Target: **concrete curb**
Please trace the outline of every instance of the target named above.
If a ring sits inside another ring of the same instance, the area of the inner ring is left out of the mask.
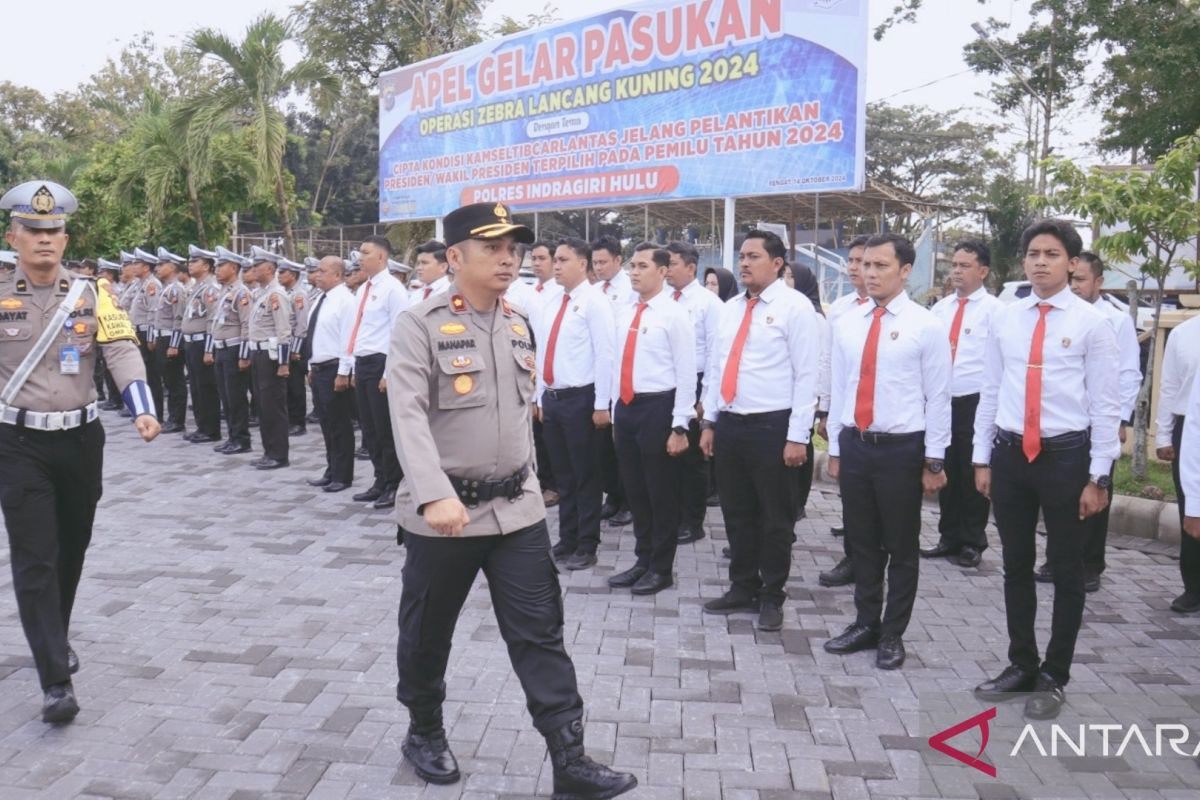
[[[1177,503],[1151,500],[1132,496],[1116,495],[1113,500],[1109,522],[1109,533],[1159,541],[1177,546],[1182,534]],[[831,483],[826,475],[827,451],[816,451],[814,462],[814,480]]]

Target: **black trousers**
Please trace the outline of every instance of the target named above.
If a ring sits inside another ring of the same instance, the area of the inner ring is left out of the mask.
[[[71,431],[44,432],[0,424],[0,502],[8,534],[13,582],[20,619],[36,665],[42,689],[69,680],[67,653],[69,625],[86,552],[91,539],[95,509],[102,492],[104,430],[100,421],[94,421]]]
[[[721,413],[715,425],[714,446],[719,494],[731,553],[729,573],[733,594],[744,599],[759,598],[763,604],[781,606],[786,599],[785,586],[790,570],[796,511],[796,481],[793,472],[783,461],[790,410],[745,415]]]
[[[990,511],[990,501],[976,490],[972,459],[975,415],[979,400],[978,393],[952,398],[952,433],[950,446],[946,450],[944,462],[947,484],[938,495],[940,514],[938,526],[941,542],[956,549],[969,545],[983,551],[988,545],[986,529]]]
[[[264,457],[286,462],[289,458],[288,423],[286,401],[286,389],[287,379],[277,375],[279,362],[271,358],[267,350],[254,350],[252,354],[252,375],[259,403],[259,426],[264,452]]]
[[[386,357],[383,353],[355,358],[355,381],[360,413],[360,425],[363,431],[364,444],[369,450],[374,470],[374,486],[385,491],[396,491],[402,478],[402,471],[396,454],[387,395],[379,390],[379,382],[384,376]]]
[[[678,457],[681,487],[680,493],[681,511],[681,524],[693,528],[699,528],[703,525],[706,515],[706,503],[709,492],[709,466],[699,448],[699,437],[700,431],[698,419],[693,419],[688,425],[688,450]],[[697,378],[697,397],[700,397],[702,374]]]
[[[601,451],[605,441],[612,438],[612,430],[596,430],[592,420],[595,398],[594,385],[552,393],[548,389],[542,398],[543,420],[543,434],[560,496],[559,506],[559,543],[578,552],[595,553],[600,541],[600,514],[602,502]]]
[[[199,432],[214,438],[220,438],[220,403],[215,365],[205,365],[203,360],[205,344],[203,340],[191,342],[183,342],[182,346],[196,427]]]
[[[1025,458],[1019,438],[1010,442],[998,438],[993,449],[991,490],[993,510],[1003,549],[1005,605],[1010,642],[1009,661],[1024,670],[1043,670],[1064,685],[1067,683],[1085,603],[1083,553],[1087,538],[1087,526],[1079,518],[1079,498],[1089,479],[1089,445],[1084,437],[1083,443],[1062,449],[1044,449],[1032,464]],[[1037,599],[1034,571],[1036,556],[1036,529],[1040,510],[1047,530],[1046,556],[1054,577],[1054,596],[1050,637],[1044,660],[1040,662],[1035,630]]]
[[[317,411],[325,445],[326,463],[325,477],[335,482],[351,484],[353,480],[355,440],[351,416],[354,399],[353,392],[349,390],[338,392],[333,391],[337,373],[338,361],[334,359],[323,364],[310,364],[314,405]]]
[[[845,532],[855,576],[855,601],[858,623],[878,628],[882,635],[902,635],[909,624],[918,587],[920,518],[923,491],[922,476],[924,465],[924,432],[906,434],[885,442],[874,443],[862,440],[855,428],[844,428],[839,436],[840,459],[840,484]],[[886,608],[884,586],[885,573],[887,582]]]
[[[540,487],[544,490],[556,490],[556,483],[550,461],[550,457],[545,444],[543,424],[540,419],[534,419],[533,424],[533,432],[537,464],[537,474]]]
[[[456,538],[409,535],[405,537],[406,550],[398,624],[397,664],[398,668],[397,699],[408,708],[414,722],[439,716],[447,692],[444,679],[456,622],[478,572],[484,572],[498,624],[512,664],[524,690],[535,727],[544,735],[582,717],[583,709],[573,664],[564,647],[562,595],[557,570],[550,556],[548,531],[544,521],[507,535]]]
[[[1115,473],[1116,461],[1109,472],[1110,484],[1106,491],[1108,499],[1108,503],[1102,511],[1084,521],[1087,533],[1083,556],[1085,575],[1090,574],[1100,575],[1106,570],[1106,553],[1107,537],[1111,508],[1114,492],[1111,481]]]
[[[613,438],[612,431],[605,431],[600,440],[600,476],[604,495],[607,502],[620,508],[627,507],[625,492],[621,477],[618,459]]]
[[[814,475],[814,460],[815,450],[810,436],[810,440],[806,445],[806,462],[793,472],[796,482],[797,502],[796,500],[797,514],[806,507],[811,491]]]
[[[1185,591],[1200,595],[1200,541],[1182,532],[1180,550],[1180,571]],[[1185,417],[1177,414],[1172,434],[1172,442],[1176,457],[1172,465],[1172,472],[1176,493],[1181,530],[1185,514],[1186,499],[1181,481],[1180,466],[1182,439]]]
[[[166,418],[169,423],[184,424],[186,420],[187,398],[187,391],[184,372],[184,359],[182,353],[172,358],[167,355],[170,345],[170,336],[158,336],[154,356],[158,372],[161,377],[166,407]]]
[[[162,377],[158,367],[158,362],[155,352],[150,350],[147,344],[146,331],[137,331],[139,349],[146,372],[146,381],[155,405],[156,416],[160,422],[164,419],[165,412]]]
[[[291,360],[289,377],[287,381],[287,408],[289,425],[305,427],[307,420],[307,406],[306,377],[308,373],[308,361],[302,357],[298,360]]]
[[[637,565],[660,574],[671,575],[673,570],[679,530],[682,466],[680,458],[667,455],[666,444],[672,429],[672,413],[675,400],[675,391],[635,396],[629,406],[619,399],[614,410],[614,431],[615,449],[627,503],[632,514],[636,545]]]
[[[238,369],[238,348],[233,346],[215,349],[214,361],[219,397],[225,413],[229,441],[248,447],[251,443],[248,420],[249,414],[248,394],[250,387],[250,373]]]

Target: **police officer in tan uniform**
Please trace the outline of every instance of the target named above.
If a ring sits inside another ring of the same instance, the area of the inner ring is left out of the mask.
[[[163,394],[162,381],[154,355],[156,345],[153,322],[162,286],[161,282],[153,272],[159,261],[156,256],[140,248],[135,248],[132,254],[131,270],[137,284],[131,288],[128,310],[129,317],[136,330],[140,351],[146,371],[147,379],[160,421],[163,408]]]
[[[410,711],[410,728],[401,749],[420,777],[434,783],[453,783],[461,777],[443,728],[444,677],[456,620],[479,571],[485,573],[498,623],[538,731],[546,738],[553,762],[555,798],[610,798],[636,787],[636,778],[599,765],[584,754],[581,700],[571,659],[564,650],[561,590],[551,556],[544,506],[534,470],[530,406],[534,389],[535,357],[527,317],[502,299],[518,272],[519,242],[532,243],[532,231],[512,222],[504,205],[476,204],[457,209],[443,219],[449,258],[456,275],[455,286],[402,312],[393,327],[386,376],[392,426],[404,475],[395,504],[407,547],[399,620],[397,697]]]
[[[180,323],[179,347],[182,352],[187,371],[187,376],[196,430],[184,436],[185,440],[196,444],[220,441],[220,401],[214,364],[204,362],[210,324],[221,291],[214,273],[217,254],[190,244],[187,266],[192,282],[184,302]]]
[[[160,246],[157,250],[156,276],[162,284],[162,289],[158,296],[158,302],[152,317],[155,364],[162,381],[166,416],[162,429],[163,434],[184,432],[187,403],[187,393],[184,375],[184,365],[180,350],[182,317],[188,289],[180,281],[180,272],[185,262],[183,258]]]
[[[10,189],[0,200],[0,208],[12,211],[5,239],[20,257],[12,280],[0,282],[0,488],[0,502],[8,534],[14,586],[21,623],[31,649],[43,691],[43,721],[57,723],[72,721],[79,711],[71,679],[80,663],[68,642],[69,623],[101,488],[104,429],[99,419],[92,373],[98,350],[102,350],[142,438],[150,442],[160,431],[132,326],[108,289],[107,282],[74,277],[60,261],[68,241],[65,217],[77,208],[77,201],[67,189],[50,181],[32,181]]]
[[[248,396],[250,376],[249,372],[248,349],[243,352],[248,334],[251,298],[250,292],[240,279],[245,258],[218,245],[216,249],[216,275],[221,288],[211,320],[205,353],[204,362],[213,364],[216,372],[219,397],[225,414],[228,432],[227,442],[215,446],[214,451],[223,454],[237,454],[251,451]]]
[[[300,278],[305,265],[280,257],[278,273],[279,284],[287,294],[291,319],[291,348],[287,388],[288,436],[298,436],[306,434],[307,399],[306,390],[307,361],[303,358],[302,345],[307,332],[309,308],[307,288],[301,283]]]
[[[243,359],[250,364],[259,408],[260,433],[265,455],[251,464],[261,471],[289,466],[289,453],[286,387],[290,371],[289,364],[292,342],[292,322],[288,295],[276,279],[276,269],[281,257],[256,246],[251,251],[256,280],[262,291],[253,301]]]

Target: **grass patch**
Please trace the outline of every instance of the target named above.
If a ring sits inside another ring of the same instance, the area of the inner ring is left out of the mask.
[[[1142,481],[1136,480],[1131,473],[1131,458],[1123,455],[1117,463],[1114,478],[1114,490],[1118,494],[1143,497],[1143,489],[1148,486],[1156,487],[1162,491],[1165,501],[1176,501],[1175,489],[1170,464],[1151,459],[1148,463],[1146,480]]]

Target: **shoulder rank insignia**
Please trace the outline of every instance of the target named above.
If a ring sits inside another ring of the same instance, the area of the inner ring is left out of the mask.
[[[19,293],[29,293],[28,284],[25,278],[21,278],[16,281],[15,290]]]
[[[513,313],[512,309],[507,300],[501,298],[503,312],[506,317],[511,317]]]
[[[466,332],[466,326],[460,323],[454,322],[451,322],[440,325],[439,332],[443,334],[460,334]]]
[[[66,279],[60,279],[58,286],[58,293],[65,293],[69,291],[70,281]]]
[[[304,299],[303,295],[297,294],[294,301],[295,307],[296,309],[301,310],[304,308]]]
[[[462,295],[456,293],[451,296],[449,305],[453,313],[458,314],[462,314],[467,312],[467,304]]]
[[[280,305],[278,295],[272,294],[270,298],[271,310],[274,311],[279,309]]]
[[[145,290],[147,294],[152,295],[157,294],[157,286],[153,283],[148,283]]]

